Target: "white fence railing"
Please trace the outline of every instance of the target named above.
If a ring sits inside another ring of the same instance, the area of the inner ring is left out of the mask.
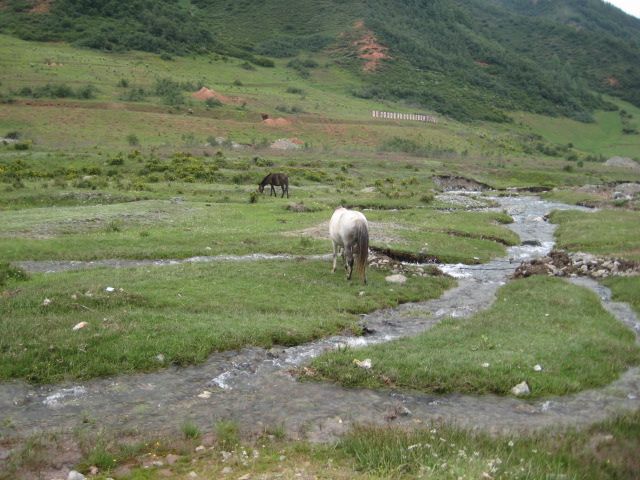
[[[431,115],[421,114],[400,113],[396,112],[391,112],[372,110],[372,118],[378,118],[394,120],[400,120],[421,121],[421,122],[437,124],[437,117]]]

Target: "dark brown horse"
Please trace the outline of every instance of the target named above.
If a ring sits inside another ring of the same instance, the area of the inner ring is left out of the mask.
[[[289,199],[288,182],[288,175],[281,173],[270,173],[260,182],[259,187],[259,192],[262,194],[266,185],[270,185],[270,197],[273,193],[273,195],[277,196],[274,186],[280,186],[282,189],[282,197],[284,197],[285,191]]]

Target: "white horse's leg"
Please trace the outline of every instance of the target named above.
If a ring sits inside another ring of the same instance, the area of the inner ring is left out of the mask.
[[[353,252],[352,246],[348,245],[345,245],[344,249],[345,259],[345,269],[347,273],[347,280],[351,280],[353,268],[354,261]]]
[[[334,241],[332,241],[333,245],[333,263],[332,272],[335,273],[336,267],[337,256],[338,250],[338,246],[336,242]]]

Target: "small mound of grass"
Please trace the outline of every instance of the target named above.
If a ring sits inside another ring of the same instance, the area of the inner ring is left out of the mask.
[[[603,281],[604,284],[611,289],[613,300],[629,303],[640,316],[640,276],[633,276],[631,277],[611,277]]]
[[[468,319],[449,319],[417,337],[357,350],[334,351],[317,358],[312,364],[321,378],[333,380],[347,386],[382,387],[388,386],[437,393],[460,392],[472,394],[509,394],[512,387],[525,380],[531,388],[531,397],[562,395],[608,384],[627,368],[640,362],[640,350],[635,343],[634,334],[603,309],[596,295],[588,290],[554,278],[533,277],[513,282],[501,289],[493,307]],[[374,368],[367,370],[355,366],[354,359],[370,358]],[[540,364],[544,370],[537,372],[533,367]]]
[[[10,280],[21,281],[27,280],[29,278],[27,273],[23,269],[14,266],[7,262],[0,262],[0,286],[6,285]]]

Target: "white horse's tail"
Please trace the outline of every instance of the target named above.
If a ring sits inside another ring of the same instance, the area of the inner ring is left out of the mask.
[[[368,229],[366,221],[358,221],[356,225],[356,242],[358,250],[356,260],[356,269],[363,283],[366,283],[366,271],[369,249],[369,238]]]

